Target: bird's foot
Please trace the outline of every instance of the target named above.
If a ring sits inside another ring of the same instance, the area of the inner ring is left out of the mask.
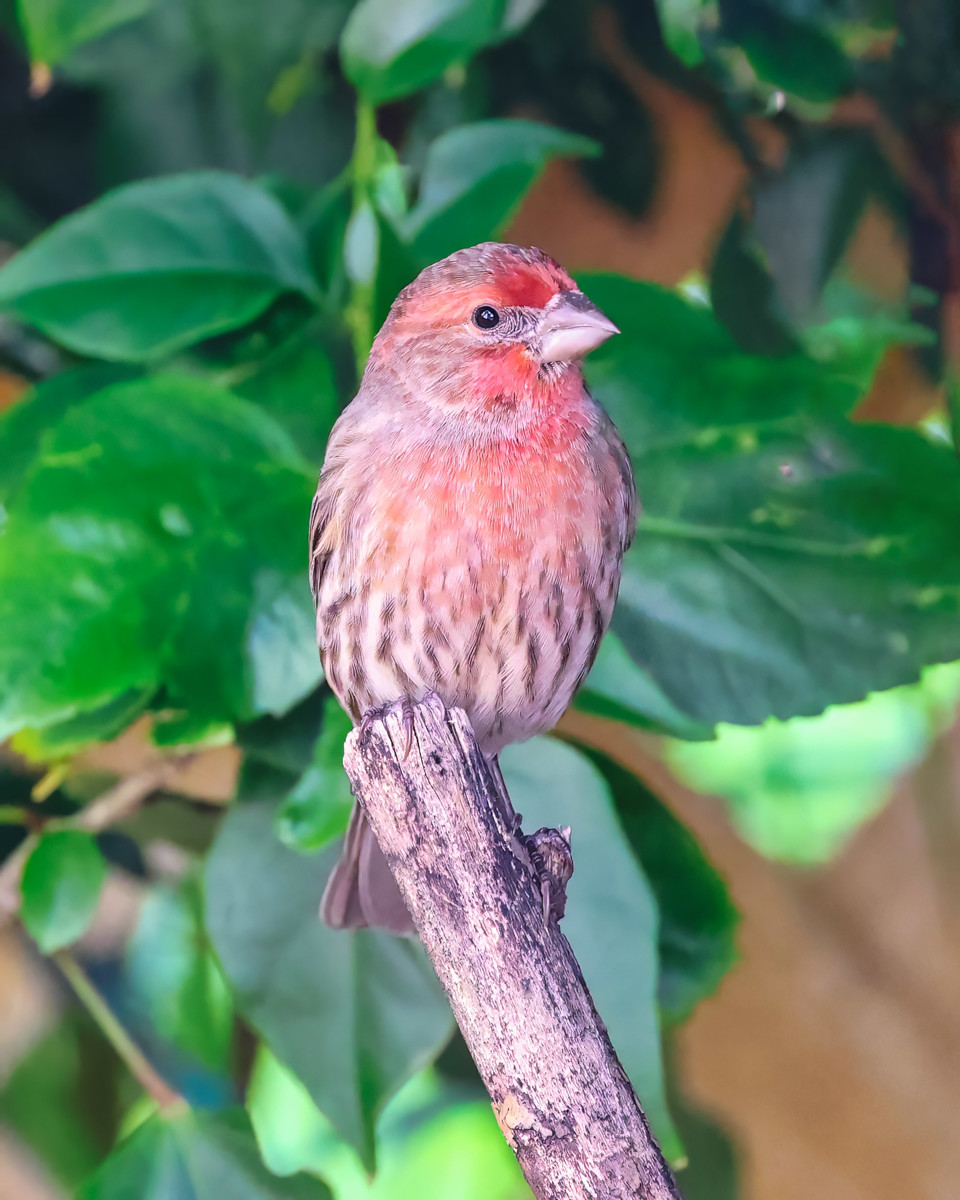
[[[388,715],[399,710],[403,740],[400,752],[401,761],[405,761],[409,756],[415,740],[415,703],[410,697],[404,697],[397,701],[366,710],[359,721],[358,730],[361,737],[365,736],[376,722],[381,721]]]
[[[543,827],[525,838],[526,846],[541,893],[544,928],[548,928],[551,917],[558,922],[564,916],[566,899],[566,886],[575,870],[571,848],[571,827],[557,828]]]
[[[548,927],[552,916],[558,923],[565,913],[566,886],[574,871],[570,827],[558,828],[543,827],[528,836],[521,831],[521,814],[515,814],[515,823],[508,835],[508,846],[514,856],[532,875],[541,894],[544,928]]]

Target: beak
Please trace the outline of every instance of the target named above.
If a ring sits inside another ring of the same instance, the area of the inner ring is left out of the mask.
[[[581,291],[563,291],[548,304],[541,319],[539,357],[542,363],[571,360],[582,357],[621,331]]]

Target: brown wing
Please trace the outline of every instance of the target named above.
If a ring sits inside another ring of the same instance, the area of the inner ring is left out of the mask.
[[[324,489],[321,482],[313,499],[309,523],[310,583],[315,605],[318,604],[322,579],[330,558],[330,551],[323,546],[323,536],[332,514],[332,505],[329,495],[329,489]]]
[[[639,504],[632,464],[628,451],[619,436],[614,429],[613,454],[621,477],[623,492],[622,499],[624,507],[623,548],[624,552],[629,548],[634,539],[638,518]]]
[[[617,428],[606,412],[601,408],[603,433],[616,467],[619,476],[617,492],[617,502],[623,524],[621,528],[622,551],[627,551],[634,539],[639,511],[639,503],[631,458]]]

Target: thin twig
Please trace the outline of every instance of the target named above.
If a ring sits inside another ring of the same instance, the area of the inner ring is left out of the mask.
[[[44,823],[46,829],[77,829],[96,834],[131,817],[150,796],[170,782],[190,759],[185,757],[166,758],[148,764],[140,770],[117,782],[75,815],[67,818],[54,818]],[[39,841],[39,834],[29,834],[0,866],[0,929],[18,912],[21,903],[20,884],[23,869],[27,859]]]
[[[121,1059],[143,1088],[165,1112],[188,1107],[185,1099],[162,1078],[116,1017],[101,994],[72,954],[66,950],[59,950],[51,956],[74,990],[77,996]]]
[[[77,828],[93,833],[98,833],[131,817],[151,795],[165,786],[182,770],[188,759],[184,757],[161,759],[122,779],[94,800],[74,817],[65,820],[60,827]]]

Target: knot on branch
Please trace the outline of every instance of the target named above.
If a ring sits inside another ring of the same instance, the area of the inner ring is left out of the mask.
[[[541,892],[544,927],[552,920],[560,921],[564,915],[566,902],[566,886],[573,874],[574,864],[571,848],[571,830],[569,826],[561,829],[542,827],[524,839]]]

